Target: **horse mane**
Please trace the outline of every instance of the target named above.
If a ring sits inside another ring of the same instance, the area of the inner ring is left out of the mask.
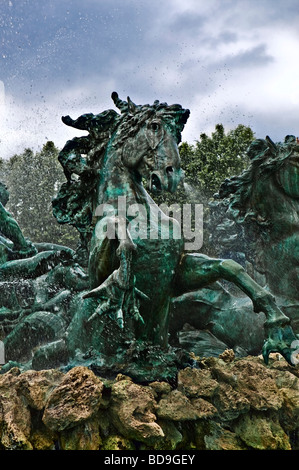
[[[180,104],[169,105],[166,103],[161,103],[157,100],[151,105],[147,104],[143,105],[137,105],[133,103],[129,97],[124,101],[120,100],[117,93],[113,91],[112,98],[115,104],[121,111],[124,118],[120,120],[118,128],[118,137],[115,145],[122,146],[125,140],[129,137],[134,137],[142,125],[150,118],[155,115],[163,120],[171,130],[176,137],[178,144],[181,140],[181,133],[187,121],[190,114],[190,110],[182,108]]]
[[[190,113],[189,109],[183,109],[180,104],[169,105],[156,100],[153,105],[135,105],[128,96],[127,101],[121,100],[116,92],[113,92],[111,96],[115,105],[121,111],[121,115],[112,109],[107,110],[99,114],[95,115],[91,113],[81,115],[78,119],[74,120],[67,116],[62,117],[62,121],[67,125],[78,129],[88,131],[89,136],[78,138],[68,141],[61,153],[68,151],[72,144],[79,148],[81,143],[80,153],[86,153],[86,162],[89,168],[96,169],[101,167],[106,149],[113,133],[117,130],[117,138],[114,145],[121,146],[128,137],[133,137],[144,123],[151,117],[155,115],[163,119],[176,137],[178,144],[181,140],[181,133],[186,123]]]

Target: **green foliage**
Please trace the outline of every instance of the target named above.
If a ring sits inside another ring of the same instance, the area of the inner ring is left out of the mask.
[[[240,124],[236,129],[232,130],[225,134],[223,125],[217,124],[210,138],[205,134],[201,134],[200,140],[196,142],[194,149],[194,158],[187,162],[186,177],[194,182],[205,193],[207,197],[211,197],[219,188],[224,179],[240,173],[248,166],[249,160],[246,154],[246,150],[254,138],[254,134],[250,128]]]
[[[72,227],[59,225],[53,215],[51,201],[56,194],[61,184],[65,179],[63,171],[57,158],[59,150],[55,146],[53,142],[47,142],[40,152],[35,153],[30,149],[25,149],[22,154],[13,156],[6,164],[6,168],[4,174],[10,197],[7,206],[8,210],[12,213],[20,226],[24,234],[34,242],[45,242],[61,244],[74,248],[76,247],[78,238],[77,233]]]

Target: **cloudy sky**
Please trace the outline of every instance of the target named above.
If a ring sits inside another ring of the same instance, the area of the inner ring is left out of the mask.
[[[53,140],[58,147],[62,147],[67,139],[80,134],[62,123],[61,116],[69,114],[74,118],[85,112],[98,113],[113,106],[110,96],[115,89],[123,100],[128,96],[137,104],[153,103],[156,99],[172,104],[178,102],[192,111],[182,139],[192,144],[203,132],[210,133],[217,123],[223,123],[227,130],[235,128],[239,123],[251,126],[257,138],[268,135],[275,141],[283,140],[286,134],[299,134],[299,0],[0,0],[0,157],[8,157],[28,147],[38,150],[48,140]]]

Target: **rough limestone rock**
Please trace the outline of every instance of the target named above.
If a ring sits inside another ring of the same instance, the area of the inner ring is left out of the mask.
[[[31,422],[29,410],[24,402],[23,397],[18,394],[18,370],[12,369],[9,373],[5,374],[2,379],[0,385],[0,399],[1,421],[0,425],[1,433],[1,445],[3,449],[20,450],[31,450],[33,447],[29,440],[30,434],[30,426]]]
[[[261,417],[258,415],[253,414],[252,416],[246,415],[242,416],[236,425],[234,430],[237,436],[242,436],[243,442],[252,448],[259,450],[267,449],[272,450],[291,450],[291,446],[288,437],[280,425],[277,419],[274,417],[270,420],[265,417]]]
[[[123,376],[118,377],[119,381],[112,386],[111,401],[111,416],[113,424],[127,437],[146,443],[150,445],[159,441],[164,437],[163,430],[156,422],[155,408],[156,404],[153,392],[150,387],[141,386],[134,383],[129,379]]]
[[[200,418],[206,418],[211,416],[217,413],[217,409],[211,404],[203,399],[199,398],[191,401],[184,395],[178,390],[173,390],[167,397],[160,400],[157,410],[157,414],[160,419],[164,419],[174,421],[191,421],[196,420]]]
[[[61,433],[60,442],[60,446],[62,450],[97,450],[102,444],[102,440],[100,436],[98,423],[97,419],[89,419],[82,423],[77,426],[65,430]]]
[[[49,397],[54,389],[60,384],[64,377],[64,374],[57,370],[53,369],[51,370],[37,371],[31,370],[23,372],[19,377],[18,386],[19,394],[20,392],[31,408],[37,410],[43,410],[47,403]]]
[[[268,366],[258,357],[235,358],[228,350],[221,358],[212,357],[199,359],[196,368],[189,367],[178,371],[176,384],[158,380],[145,385],[136,384],[131,378],[120,374],[114,379],[96,376],[88,367],[75,367],[66,373],[55,369],[22,372],[16,367],[0,376],[0,450],[146,450],[299,450],[299,368],[290,366],[277,354],[272,355]]]
[[[204,397],[209,398],[213,396],[219,386],[218,382],[215,380],[213,378],[210,370],[206,369],[198,369],[186,368],[178,372],[178,390],[182,391],[185,395],[192,398],[195,397]]]
[[[91,418],[97,411],[100,405],[103,383],[86,367],[79,366],[70,370],[65,376],[61,382],[51,394],[46,404],[44,413],[42,418],[45,425],[51,430],[60,431],[71,428]]]

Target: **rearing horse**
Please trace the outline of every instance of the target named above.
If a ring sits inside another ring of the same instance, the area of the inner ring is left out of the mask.
[[[177,228],[177,221],[163,213],[155,204],[143,186],[145,179],[153,192],[168,191],[174,192],[183,175],[180,165],[178,145],[190,112],[179,105],[169,105],[155,101],[153,105],[136,105],[129,99],[122,101],[114,91],[112,98],[121,115],[110,109],[98,115],[86,114],[73,121],[69,116],[62,118],[67,125],[89,131],[88,136],[80,137],[67,142],[59,157],[67,179],[54,202],[54,214],[60,223],[70,223],[77,227],[81,234],[82,242],[87,247],[90,291],[81,296],[66,335],[66,347],[71,358],[77,350],[86,351],[91,347],[103,354],[113,356],[119,348],[127,348],[130,341],[140,340],[162,347],[167,347],[170,300],[184,292],[199,289],[222,278],[231,281],[239,287],[251,298],[255,312],[264,312],[266,316],[265,329],[268,336],[263,348],[263,356],[267,364],[270,352],[280,352],[290,364],[295,364],[293,354],[295,349],[292,343],[297,340],[290,325],[290,321],[277,306],[273,296],[257,284],[237,262],[231,260],[210,258],[202,254],[185,252],[183,240],[175,235]],[[137,212],[139,224],[146,228],[142,236],[133,223]],[[148,223],[148,218],[154,206],[159,216],[154,222]],[[120,201],[126,203],[125,210],[120,210]],[[160,237],[151,237],[153,229]]]

